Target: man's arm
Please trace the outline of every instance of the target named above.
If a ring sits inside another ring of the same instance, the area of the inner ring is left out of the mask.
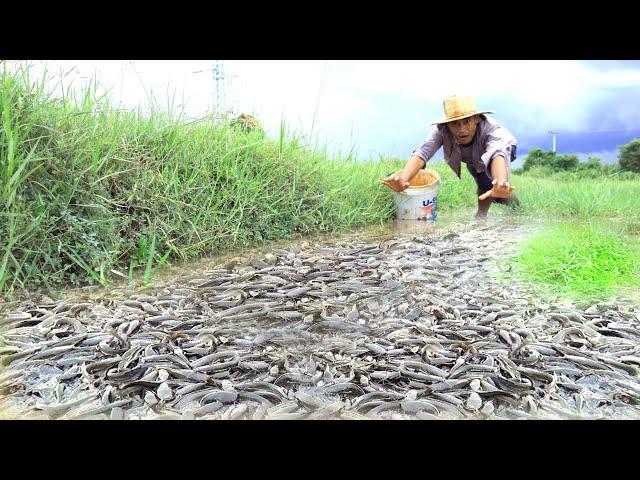
[[[505,158],[501,155],[497,155],[491,160],[491,164],[490,166],[491,170],[492,178],[500,182],[509,180],[509,176]]]
[[[507,198],[512,196],[514,188],[509,183],[509,174],[505,158],[501,155],[497,155],[491,159],[490,167],[493,180],[491,185],[493,185],[491,190],[478,197],[480,201],[490,197],[497,198]]]
[[[391,176],[385,179],[380,180],[381,183],[388,186],[398,193],[409,187],[409,183],[413,178],[427,163],[420,157],[414,154],[408,161],[403,170],[400,174]]]
[[[408,188],[410,182],[420,170],[426,167],[426,164],[443,144],[443,138],[441,133],[437,127],[434,130],[413,153],[400,174],[391,176],[385,179],[380,180],[381,183],[388,186],[398,193]]]

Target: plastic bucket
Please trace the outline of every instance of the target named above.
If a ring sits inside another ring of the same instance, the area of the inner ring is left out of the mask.
[[[397,220],[414,220],[435,221],[438,207],[437,200],[438,193],[441,181],[438,173],[432,170],[425,169],[420,171],[412,180],[409,187],[402,192],[394,192],[397,216]]]

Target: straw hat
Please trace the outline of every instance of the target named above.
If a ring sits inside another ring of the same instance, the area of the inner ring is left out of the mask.
[[[469,117],[477,114],[494,113],[490,111],[477,111],[475,99],[470,96],[462,96],[454,95],[445,99],[443,103],[445,118],[444,118],[432,124],[434,125],[441,124],[450,122]]]

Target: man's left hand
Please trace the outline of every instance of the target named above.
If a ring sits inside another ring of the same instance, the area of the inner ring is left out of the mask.
[[[480,201],[490,197],[497,198],[508,198],[512,196],[514,189],[514,187],[510,185],[508,181],[504,180],[499,181],[495,179],[492,182],[492,189],[489,191],[478,197]]]

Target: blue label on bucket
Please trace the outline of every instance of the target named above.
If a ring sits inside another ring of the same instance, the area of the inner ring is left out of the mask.
[[[422,215],[417,219],[420,220],[431,221],[435,221],[437,214],[437,195],[431,199],[427,199],[422,201]]]

